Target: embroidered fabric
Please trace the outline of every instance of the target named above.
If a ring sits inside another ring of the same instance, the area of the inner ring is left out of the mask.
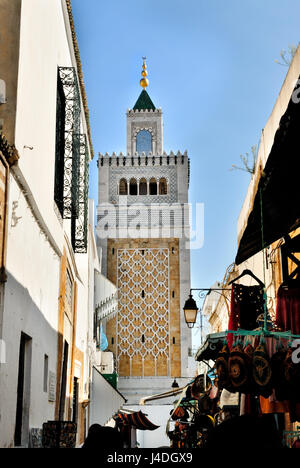
[[[246,286],[234,283],[232,286],[231,297],[231,311],[228,325],[228,329],[231,330],[243,329],[250,330],[257,328],[257,320],[260,315],[264,313],[264,292],[262,287],[258,285],[252,286]],[[232,334],[228,334],[228,343],[231,350],[233,339]]]

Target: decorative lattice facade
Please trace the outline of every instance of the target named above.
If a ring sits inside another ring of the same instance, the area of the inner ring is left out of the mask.
[[[122,370],[122,364],[129,362],[129,374],[132,375],[132,364],[134,359],[140,362],[142,377],[145,373],[145,361],[153,362],[153,376],[158,375],[158,367],[156,363],[160,362],[160,368],[164,368],[166,376],[170,374],[169,366],[170,354],[169,331],[169,254],[168,249],[119,249],[117,255],[118,272],[117,277],[117,285],[119,293],[119,303],[117,327],[117,344],[118,368]]]
[[[120,376],[137,376],[141,377],[158,376],[180,376],[180,318],[178,312],[180,307],[179,286],[179,245],[177,239],[118,239],[110,239],[108,243],[108,278],[116,284],[118,289],[118,312],[116,317],[108,322],[106,330],[110,350],[114,352],[117,359],[118,372]]]

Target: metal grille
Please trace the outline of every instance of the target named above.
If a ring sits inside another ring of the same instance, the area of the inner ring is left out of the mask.
[[[60,213],[63,217],[63,197],[64,177],[64,173],[65,131],[65,98],[62,83],[58,75],[57,84],[57,93],[56,116],[56,135],[55,158],[55,170],[54,193],[54,198]]]
[[[75,216],[77,218],[79,214],[79,208],[78,185],[80,162],[80,97],[78,83],[76,73],[74,67],[59,67],[58,71],[64,94],[65,102],[64,129],[65,129],[64,142],[64,156],[62,202],[62,215],[64,219],[70,219]]]
[[[89,157],[86,136],[82,134],[77,136],[80,143],[79,148],[78,183],[78,188],[77,195],[78,205],[77,218],[74,214],[72,217],[72,228],[71,233],[73,250],[77,253],[87,253],[87,243],[88,211],[88,200],[89,178],[88,169],[89,171]]]

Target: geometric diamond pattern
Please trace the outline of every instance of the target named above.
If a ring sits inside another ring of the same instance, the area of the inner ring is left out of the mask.
[[[170,352],[169,323],[169,249],[147,248],[143,249],[118,249],[117,256],[117,285],[119,297],[117,324],[117,366],[124,355],[130,358],[130,376],[132,359],[136,356],[140,356],[143,366],[145,358],[149,359],[150,354],[153,361],[154,375],[157,375],[156,366],[158,358],[164,357],[169,364]]]

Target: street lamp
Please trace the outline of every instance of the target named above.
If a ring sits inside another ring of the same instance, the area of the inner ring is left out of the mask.
[[[197,305],[192,295],[192,291],[199,291],[199,298],[203,299],[207,296],[213,291],[215,291],[226,299],[228,298],[224,295],[224,291],[231,291],[231,289],[223,288],[191,288],[190,290],[189,299],[187,299],[183,308],[186,322],[189,328],[193,328],[195,323],[198,310]],[[201,328],[202,330],[202,323]],[[201,317],[202,319],[202,314]]]
[[[196,320],[198,309],[197,305],[191,293],[190,292],[189,299],[187,299],[183,308],[184,312],[185,318],[186,323],[189,328],[193,328],[195,323],[196,323]]]

